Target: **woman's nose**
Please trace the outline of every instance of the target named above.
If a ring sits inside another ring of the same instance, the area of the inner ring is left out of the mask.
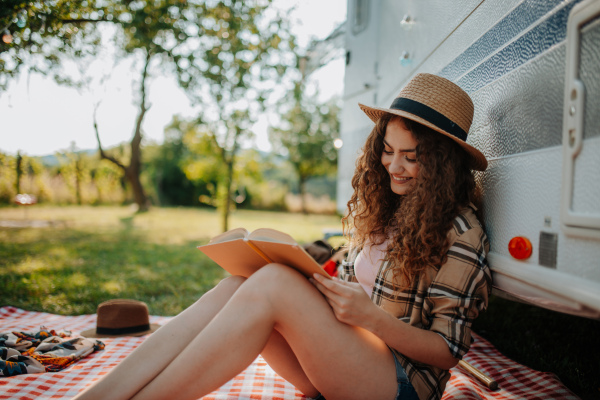
[[[405,169],[403,164],[402,161],[402,157],[399,155],[395,155],[390,164],[389,171],[391,173],[402,173]]]

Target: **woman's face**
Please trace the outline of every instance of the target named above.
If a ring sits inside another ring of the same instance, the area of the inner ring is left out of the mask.
[[[386,128],[384,140],[384,149],[381,156],[381,162],[386,169],[390,176],[391,186],[392,191],[399,195],[405,195],[411,190],[415,183],[419,169],[416,158],[416,148],[418,143],[412,132],[408,130],[402,119],[394,117],[390,120]]]

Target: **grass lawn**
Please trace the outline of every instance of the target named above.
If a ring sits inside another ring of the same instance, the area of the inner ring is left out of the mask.
[[[135,214],[129,207],[57,207],[35,206],[26,210],[14,207],[0,208],[0,252],[0,305],[12,305],[26,309],[69,315],[94,313],[99,302],[115,298],[130,298],[146,301],[152,314],[175,315],[193,302],[226,275],[222,270],[195,248],[220,232],[220,220],[215,211],[187,208],[156,208],[147,213]],[[600,399],[600,322],[561,314],[493,297],[488,311],[475,322],[474,330],[491,341],[502,352],[518,362],[538,370],[555,373],[572,390],[584,399]],[[230,228],[243,226],[250,230],[264,226],[288,232],[301,243],[321,238],[324,229],[341,229],[340,217],[252,211],[236,211],[231,215]],[[37,227],[19,227],[27,221],[37,221]],[[8,228],[1,225],[12,225],[17,227]]]
[[[98,303],[112,298],[130,298],[146,301],[152,314],[175,315],[188,306],[225,276],[224,271],[195,248],[220,232],[220,221],[216,212],[209,210],[185,208],[156,208],[147,213],[137,214],[127,207],[49,207],[35,206],[26,211],[21,208],[0,208],[0,220],[17,226],[28,221],[35,221],[39,227],[13,228],[0,228],[0,305],[12,305],[26,309],[69,315],[95,312]],[[341,229],[340,218],[335,216],[309,215],[248,211],[236,211],[231,215],[230,228],[242,226],[250,230],[262,227],[268,227],[286,231],[302,243],[321,238],[323,229]],[[52,225],[43,226],[44,220]]]

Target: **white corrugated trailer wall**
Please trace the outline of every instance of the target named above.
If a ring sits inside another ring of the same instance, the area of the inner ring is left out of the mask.
[[[490,259],[497,289],[538,305],[565,312],[596,318],[600,317],[600,240],[566,234],[560,223],[562,158],[562,138],[565,43],[566,25],[570,11],[579,1],[539,0],[503,1],[382,1],[350,0],[348,6],[348,25],[346,43],[349,59],[346,72],[344,104],[341,116],[341,134],[344,144],[340,153],[338,184],[338,209],[343,212],[351,192],[351,179],[356,157],[373,124],[358,108],[357,102],[387,107],[408,79],[418,72],[430,72],[444,76],[460,85],[472,96],[477,109],[468,141],[484,151],[490,162],[488,170],[478,176],[484,190],[484,223],[492,244]],[[599,214],[600,173],[600,82],[600,21],[594,21],[582,30],[582,59],[581,74],[586,86],[585,146],[576,166],[574,207]],[[525,236],[531,240],[535,253],[526,261],[515,261],[508,252],[508,241],[514,236]],[[368,6],[368,23],[363,23],[364,31],[352,30],[356,8]],[[407,15],[413,23],[401,24]]]

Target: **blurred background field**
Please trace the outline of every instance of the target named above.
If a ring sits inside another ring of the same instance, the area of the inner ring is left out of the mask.
[[[0,224],[12,228],[0,227],[0,305],[11,305],[28,309],[68,315],[96,312],[97,303],[114,298],[134,298],[148,303],[151,313],[161,315],[175,315],[189,305],[227,274],[195,248],[221,232],[217,211],[188,208],[158,208],[146,213],[135,213],[129,206],[111,207],[72,206],[68,207],[37,206],[27,209],[27,220],[24,209],[14,207],[0,208]],[[263,226],[285,231],[295,237],[300,243],[312,241],[322,237],[324,229],[341,229],[340,218],[334,215],[311,215],[243,210],[232,213],[231,227],[245,227],[250,231]]]

